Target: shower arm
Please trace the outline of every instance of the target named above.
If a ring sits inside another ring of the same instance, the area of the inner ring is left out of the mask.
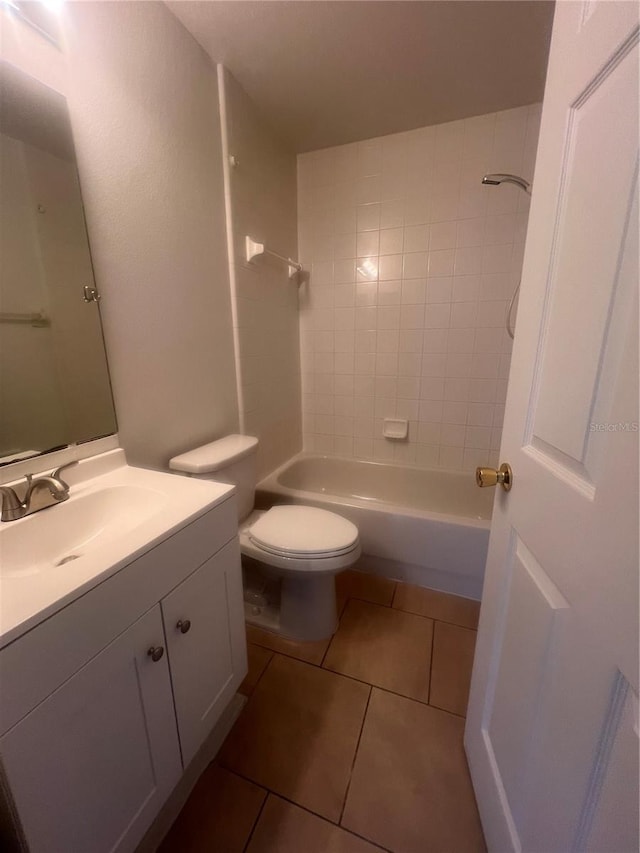
[[[523,178],[519,176],[507,173],[495,173],[493,174],[486,174],[482,179],[482,184],[486,185],[497,186],[503,183],[512,183],[518,186],[529,195],[531,196],[530,183]]]

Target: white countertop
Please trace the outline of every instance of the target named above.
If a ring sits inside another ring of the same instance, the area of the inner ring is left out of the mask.
[[[82,461],[62,474],[71,487],[69,500],[16,521],[0,523],[0,649],[121,569],[190,522],[229,498],[236,492],[233,486],[127,466],[124,451],[117,449]],[[79,557],[55,566],[70,551]],[[91,534],[83,537],[85,519]]]

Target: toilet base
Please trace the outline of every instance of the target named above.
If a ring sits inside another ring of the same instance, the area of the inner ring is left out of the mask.
[[[304,576],[300,578],[293,576],[281,577],[279,587],[279,596],[274,593],[272,582],[267,594],[261,596],[245,581],[245,619],[247,623],[294,640],[311,641],[328,639],[335,633],[338,623],[334,574],[320,574],[315,577]],[[250,566],[246,566],[255,580],[257,570],[255,562],[251,561]]]

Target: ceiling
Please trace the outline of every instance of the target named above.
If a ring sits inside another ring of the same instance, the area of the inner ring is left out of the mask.
[[[325,0],[176,0],[166,4],[216,62],[224,62],[291,150],[302,152],[532,103],[542,99],[554,3],[541,0]]]

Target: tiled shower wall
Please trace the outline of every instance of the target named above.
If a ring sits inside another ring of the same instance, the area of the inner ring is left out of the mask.
[[[300,292],[300,320],[304,448],[311,451],[431,467],[466,469],[497,462],[512,344],[504,328],[507,306],[521,272],[530,197],[513,185],[483,186],[480,179],[487,172],[515,173],[532,181],[541,107],[537,104],[304,154],[298,156],[298,221],[300,258],[311,276]],[[383,418],[407,418],[410,432],[405,442],[383,438]]]

